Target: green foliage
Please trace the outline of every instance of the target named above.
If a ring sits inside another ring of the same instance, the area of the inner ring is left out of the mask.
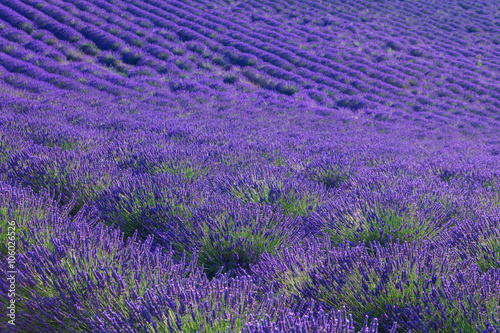
[[[292,96],[293,95],[299,91],[298,87],[292,84],[288,83],[284,83],[284,84],[281,83],[277,85],[276,90],[280,93],[290,96]]]
[[[56,44],[57,43],[57,39],[55,38],[47,38],[49,39],[45,39],[44,41],[47,45],[51,46]]]
[[[171,195],[169,189],[166,189],[162,192],[157,192],[141,191],[137,189],[130,193],[120,193],[116,201],[114,208],[107,213],[105,218],[106,224],[117,225],[124,234],[126,238],[131,237],[136,231],[143,237],[149,233],[144,227],[145,221],[153,225],[172,218],[184,216],[191,217],[192,215],[190,210],[191,204],[183,202],[182,198]]]
[[[28,200],[14,202],[0,201],[0,254],[6,256],[7,254],[7,240],[11,232],[15,232],[16,253],[18,254],[23,253],[26,249],[23,248],[19,238],[25,231],[28,223],[32,220],[37,219],[42,219],[46,218],[55,212],[54,203],[50,197],[45,195],[32,201]],[[33,205],[33,201],[38,202],[38,205]],[[13,221],[15,225],[11,225]]]
[[[311,179],[320,183],[324,184],[328,189],[335,188],[339,188],[341,184],[349,179],[349,171],[345,170],[338,165],[330,165],[320,168],[318,171],[311,174]]]
[[[225,76],[223,80],[223,82],[229,84],[233,84],[237,82],[238,80],[238,76],[235,74],[230,74],[226,76]]]
[[[175,62],[176,66],[180,69],[189,71],[192,70],[193,67],[191,62],[187,60],[180,59],[176,59]]]
[[[151,174],[155,175],[157,174],[166,173],[174,175],[181,175],[187,179],[196,181],[200,180],[206,176],[209,172],[208,168],[202,168],[197,165],[193,165],[187,161],[184,163],[170,163],[166,162],[156,166],[153,168]]]
[[[31,34],[34,30],[33,24],[28,22],[26,22],[22,24],[21,29],[27,33],[27,34]]]
[[[105,54],[99,58],[99,62],[106,66],[115,67],[119,66],[121,63],[121,62],[118,57],[113,54],[109,53],[107,53]]]
[[[286,214],[290,214],[294,217],[301,216],[308,216],[317,207],[320,202],[319,198],[307,193],[300,193],[291,189],[282,189],[282,184],[278,184],[277,187],[271,187],[264,183],[257,187],[245,186],[240,187],[235,186],[231,189],[231,193],[245,203],[253,203],[270,204],[274,207],[279,209]]]
[[[177,47],[173,49],[172,52],[174,55],[181,56],[185,54],[186,52],[186,50],[182,48],[178,47]]]
[[[67,60],[72,61],[82,61],[83,59],[82,54],[78,52],[73,51],[69,51],[66,55]]]
[[[361,243],[369,247],[374,241],[383,245],[391,243],[402,244],[406,241],[415,241],[419,243],[425,239],[432,239],[437,238],[442,230],[452,225],[452,218],[458,214],[453,204],[448,204],[444,198],[434,198],[426,196],[418,198],[413,202],[402,203],[401,206],[379,199],[374,199],[346,207],[330,208],[318,216],[323,223],[325,231],[334,243],[342,243],[346,241],[354,244]]]
[[[79,143],[75,141],[67,140],[62,140],[56,141],[52,140],[48,140],[42,144],[46,147],[50,148],[57,147],[61,148],[62,151],[68,151],[73,150],[79,147]]]
[[[229,272],[232,276],[240,269],[249,270],[251,264],[255,264],[262,253],[275,253],[276,250],[288,243],[290,237],[287,230],[282,230],[279,226],[283,221],[283,217],[279,214],[273,214],[269,216],[256,216],[251,220],[241,220],[225,214],[219,217],[212,218],[202,224],[202,237],[200,240],[198,256],[198,266],[203,265],[205,272],[209,278],[213,278],[218,272],[224,273]]]

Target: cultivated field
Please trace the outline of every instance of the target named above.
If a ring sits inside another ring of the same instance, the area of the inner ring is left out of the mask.
[[[497,0],[214,0],[0,0],[0,332],[77,332],[274,333],[449,333],[499,333],[500,325],[500,5]]]

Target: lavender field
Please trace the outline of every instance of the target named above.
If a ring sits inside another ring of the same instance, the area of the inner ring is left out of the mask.
[[[0,0],[0,332],[51,332],[298,333],[351,333],[500,332],[500,2],[491,0]]]

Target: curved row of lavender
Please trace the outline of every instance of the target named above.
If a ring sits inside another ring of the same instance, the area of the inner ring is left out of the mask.
[[[171,0],[1,0],[0,11],[0,332],[240,332],[244,333],[289,332],[381,333],[386,332],[500,332],[500,9],[494,0],[415,1]],[[11,288],[8,242],[10,221],[15,221],[15,326],[10,316]]]

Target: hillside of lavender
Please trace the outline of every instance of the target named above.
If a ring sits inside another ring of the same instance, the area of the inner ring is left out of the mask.
[[[494,0],[0,0],[0,332],[193,333],[500,333],[500,4]]]

